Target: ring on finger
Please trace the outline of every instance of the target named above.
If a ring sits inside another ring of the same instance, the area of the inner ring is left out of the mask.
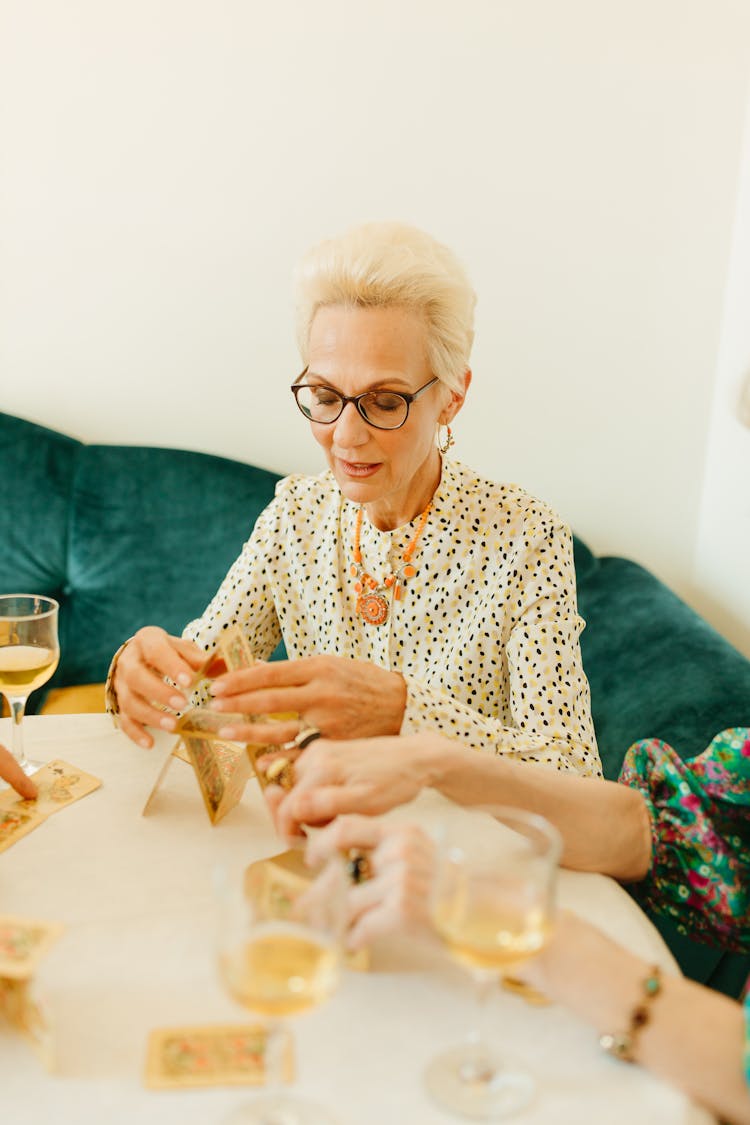
[[[368,853],[360,849],[354,848],[350,848],[346,854],[347,864],[347,872],[352,883],[356,885],[368,880],[372,877],[372,867]]]
[[[291,790],[295,784],[296,776],[293,762],[289,759],[283,756],[274,759],[264,771],[267,780],[269,784],[275,784],[286,790]]]

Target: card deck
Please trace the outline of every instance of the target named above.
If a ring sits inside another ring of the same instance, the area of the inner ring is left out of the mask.
[[[148,1043],[145,1076],[145,1086],[155,1089],[202,1087],[222,1085],[262,1085],[267,1079],[268,1032],[263,1026],[219,1025],[212,1026],[159,1029],[151,1032]],[[282,1071],[284,1082],[290,1082],[293,1076],[293,1054],[291,1040],[287,1035],[283,1048]]]

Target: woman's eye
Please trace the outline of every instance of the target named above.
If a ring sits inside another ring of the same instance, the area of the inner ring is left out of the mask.
[[[403,400],[400,396],[392,394],[384,394],[382,395],[377,395],[374,400],[373,405],[377,410],[385,412],[393,412],[403,408]]]
[[[336,404],[339,400],[338,396],[333,392],[320,388],[313,391],[315,403],[320,406],[330,406]]]

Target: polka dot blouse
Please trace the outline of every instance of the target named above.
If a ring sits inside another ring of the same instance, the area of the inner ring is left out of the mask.
[[[602,773],[590,713],[589,687],[582,668],[579,639],[584,623],[577,612],[571,533],[551,509],[516,486],[484,481],[456,461],[443,461],[442,477],[414,557],[417,573],[407,581],[401,599],[392,603],[386,624],[369,625],[356,612],[357,596],[350,570],[358,506],[343,497],[330,471],[315,477],[291,476],[278,483],[275,499],[260,516],[250,538],[202,617],[189,625],[183,633],[209,651],[223,628],[241,622],[256,657],[268,658],[282,636],[291,659],[323,653],[370,661],[403,674],[408,688],[402,734],[433,728],[474,748],[593,776]],[[419,520],[392,531],[379,531],[364,517],[360,542],[364,571],[378,578],[391,572],[413,537]]]

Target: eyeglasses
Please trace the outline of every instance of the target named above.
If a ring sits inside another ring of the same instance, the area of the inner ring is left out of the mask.
[[[308,420],[320,424],[331,424],[339,418],[348,403],[353,403],[361,416],[367,423],[378,429],[393,430],[402,427],[407,420],[410,406],[422,393],[437,382],[438,378],[434,377],[413,393],[398,392],[389,390],[373,390],[356,396],[348,397],[325,385],[312,385],[299,382],[308,373],[306,368],[291,387],[299,410]]]

